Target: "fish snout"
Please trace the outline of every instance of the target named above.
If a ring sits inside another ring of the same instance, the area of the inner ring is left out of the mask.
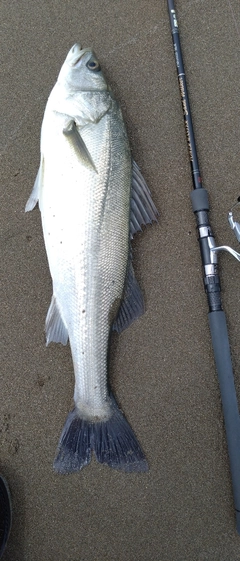
[[[80,54],[81,50],[81,45],[79,43],[75,43],[70,51],[70,53],[74,56]]]
[[[91,48],[86,48],[82,49],[80,44],[79,43],[75,43],[69,52],[66,60],[69,64],[70,66],[74,66],[79,62],[83,55],[87,52],[91,52]]]

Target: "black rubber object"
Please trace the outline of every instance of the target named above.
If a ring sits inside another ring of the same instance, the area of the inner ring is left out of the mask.
[[[12,514],[11,501],[9,489],[6,481],[0,474],[0,557],[1,559],[4,552],[10,532],[12,519]]]

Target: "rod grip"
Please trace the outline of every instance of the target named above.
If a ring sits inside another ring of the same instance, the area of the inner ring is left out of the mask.
[[[208,314],[209,323],[219,384],[220,388],[227,440],[231,474],[232,478],[233,493],[236,512],[237,530],[240,535],[240,421],[238,405],[234,381],[227,327],[225,313],[222,311],[213,311]]]
[[[199,188],[192,191],[190,194],[192,204],[193,212],[198,212],[204,210],[209,211],[209,207],[208,194],[207,190],[203,188]]]

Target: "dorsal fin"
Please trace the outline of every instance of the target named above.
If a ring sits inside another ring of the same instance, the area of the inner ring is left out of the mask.
[[[130,211],[130,240],[136,232],[141,230],[141,225],[145,225],[157,220],[159,214],[152,200],[151,194],[136,162],[132,160],[132,179]],[[144,302],[142,293],[138,283],[135,277],[134,270],[132,264],[132,254],[130,245],[128,264],[122,302],[119,309],[118,314],[113,324],[113,329],[120,332],[126,328],[136,319],[144,313]]]
[[[131,260],[131,256],[130,254],[128,264],[126,277],[123,295],[123,299],[119,309],[118,314],[113,324],[112,329],[117,331],[119,333],[125,329],[136,319],[141,316],[144,312],[144,305],[143,296],[140,288],[135,276]]]
[[[154,221],[157,221],[159,214],[153,202],[150,191],[142,175],[138,166],[134,160],[132,162],[132,177],[131,200],[130,223],[130,237],[132,238],[136,232],[141,230],[141,225],[145,225]]]

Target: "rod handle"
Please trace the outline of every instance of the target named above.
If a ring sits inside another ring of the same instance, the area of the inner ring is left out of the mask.
[[[236,519],[237,531],[240,535],[240,421],[238,405],[234,381],[229,341],[225,313],[222,311],[213,311],[208,314],[209,323],[217,372],[221,395],[226,432],[232,482],[234,501],[236,513]]]

